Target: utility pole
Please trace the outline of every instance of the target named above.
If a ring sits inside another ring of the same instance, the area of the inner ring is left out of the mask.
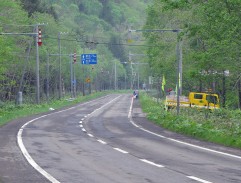
[[[85,95],[85,73],[84,64],[82,64],[83,74],[83,82],[82,89],[83,91],[82,92],[84,97]],[[85,52],[85,46],[83,49],[83,55]]]
[[[38,46],[39,48],[38,41],[38,36],[35,37],[36,51],[36,103],[39,104],[40,102],[40,83],[39,79],[40,81],[39,76],[39,53]],[[37,35],[38,35],[38,31],[39,27],[37,24],[35,28],[36,34]]]
[[[46,85],[46,89],[47,101],[49,101],[49,54],[47,54],[47,69],[46,80],[47,78]]]
[[[76,91],[76,85],[75,87],[76,83],[75,72],[74,67],[72,61],[73,63],[73,55],[75,54],[49,54],[49,56],[59,56],[57,57],[62,56],[66,56],[70,57],[70,81],[71,79],[70,83],[71,93],[71,98],[72,96],[75,97]],[[81,55],[76,55],[76,57],[79,56],[77,57],[81,57]]]
[[[137,66],[137,88],[139,91],[139,79],[140,81],[139,74],[139,64],[138,65],[139,62],[135,64],[138,64]],[[129,51],[129,61],[131,57],[132,56],[149,56],[146,54],[131,54]],[[142,62],[141,64],[143,64]],[[132,62],[131,61],[131,63],[132,63]]]
[[[70,54],[70,77],[71,75],[70,80],[71,86],[70,84],[71,90],[71,98],[75,97],[74,96],[73,89],[73,82],[74,84],[73,75],[73,66],[72,57]]]
[[[68,34],[68,32],[58,32],[58,43],[59,57],[59,99],[63,98],[62,97],[62,83],[61,68],[61,35],[64,34]]]
[[[116,70],[117,72],[116,65],[116,60],[114,60],[115,68],[115,88],[113,89],[117,90],[117,75]]]
[[[180,102],[181,88],[180,83],[181,85],[181,68],[182,68],[180,60],[180,47],[179,43],[180,44],[178,40],[176,48],[177,62],[177,82],[176,80],[177,84],[177,105],[176,109],[177,111],[177,115],[179,115],[180,111]],[[178,32],[177,35],[178,37]]]
[[[59,99],[61,99],[62,95],[62,84],[61,77],[62,79],[61,74],[61,47],[60,36],[60,32],[58,32],[58,42],[59,56]]]
[[[39,54],[38,47],[41,46],[42,42],[40,42],[41,37],[41,33],[39,31],[39,26],[41,25],[45,25],[43,22],[42,24],[30,25],[28,26],[33,26],[35,30],[34,29],[34,33],[0,33],[0,35],[8,35],[15,36],[24,35],[31,36],[35,36],[36,48],[36,103],[39,104],[40,102],[40,89],[39,68]]]

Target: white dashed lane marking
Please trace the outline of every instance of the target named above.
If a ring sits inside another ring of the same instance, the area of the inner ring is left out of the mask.
[[[122,153],[127,154],[128,154],[128,152],[118,148],[112,148]]]
[[[88,133],[88,136],[93,137],[95,137],[93,135]]]
[[[145,159],[139,159],[142,161],[149,164],[157,167],[161,168],[165,167],[163,165],[157,164],[153,162],[149,161]]]
[[[202,183],[212,183],[212,182],[201,179],[194,176],[186,176],[189,178],[193,180],[195,180]]]
[[[99,139],[100,140],[96,140],[99,142],[103,144],[108,144],[106,142]]]

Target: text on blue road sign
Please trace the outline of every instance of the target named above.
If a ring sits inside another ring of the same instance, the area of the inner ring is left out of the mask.
[[[84,64],[97,64],[97,54],[82,54],[81,57],[81,63]]]

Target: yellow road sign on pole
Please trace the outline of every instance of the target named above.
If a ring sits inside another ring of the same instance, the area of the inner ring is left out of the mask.
[[[90,83],[91,81],[91,80],[88,76],[85,80],[86,83]]]

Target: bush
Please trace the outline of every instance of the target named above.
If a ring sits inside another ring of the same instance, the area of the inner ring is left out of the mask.
[[[140,101],[144,112],[147,113],[147,118],[152,121],[164,128],[180,133],[192,136],[197,138],[224,145],[229,146],[241,148],[241,137],[240,139],[241,131],[241,125],[240,121],[241,117],[241,110],[232,110],[224,109],[216,110],[211,112],[204,110],[199,110],[192,108],[181,108],[178,116],[176,112],[176,109],[174,109],[167,111],[164,108],[163,104],[158,103],[150,97],[145,93],[140,94]]]

